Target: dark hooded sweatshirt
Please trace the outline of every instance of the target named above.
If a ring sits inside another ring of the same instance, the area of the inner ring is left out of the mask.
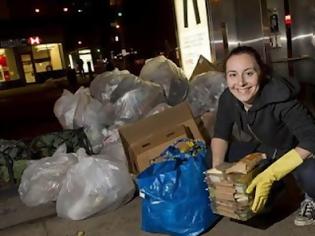
[[[270,158],[277,158],[296,146],[303,148],[315,154],[315,126],[314,119],[304,106],[296,100],[298,88],[288,81],[282,78],[276,78],[268,79],[264,86],[263,85],[256,97],[252,106],[248,111],[245,111],[243,104],[234,97],[228,89],[224,91],[219,100],[219,104],[214,134],[214,137],[220,138],[229,141],[231,137],[233,126],[236,126],[237,131],[242,137],[246,137],[247,141],[255,143],[258,145],[257,151],[265,152]]]

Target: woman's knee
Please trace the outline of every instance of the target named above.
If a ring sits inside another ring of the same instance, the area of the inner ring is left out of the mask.
[[[315,174],[315,159],[311,158],[312,159],[306,159],[303,163],[303,164],[298,167],[293,173],[298,182],[303,190],[310,195],[310,196],[315,197],[315,180],[314,182]]]
[[[306,178],[312,180],[315,176],[315,159],[311,158],[309,159],[307,159],[294,171],[298,178]]]

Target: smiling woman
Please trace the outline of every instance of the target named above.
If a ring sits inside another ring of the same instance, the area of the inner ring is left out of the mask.
[[[297,101],[298,87],[284,78],[275,77],[272,73],[267,73],[266,67],[257,52],[251,47],[242,46],[234,49],[227,58],[224,66],[228,88],[223,93],[220,97],[214,134],[211,144],[212,152],[212,166],[216,167],[226,160],[229,162],[238,160],[244,156],[238,154],[244,155],[254,152],[261,152],[266,154],[271,165],[254,179],[247,189],[248,193],[255,191],[255,196],[252,206],[252,211],[257,212],[263,209],[274,181],[279,180],[289,173],[292,172],[306,195],[306,199],[302,202],[300,210],[295,220],[295,225],[305,225],[315,223],[315,182],[312,182],[315,170],[315,159],[311,158],[315,152],[315,124],[314,119],[302,104]],[[240,133],[245,133],[249,137],[246,148],[242,146],[230,145],[230,137],[234,125]]]

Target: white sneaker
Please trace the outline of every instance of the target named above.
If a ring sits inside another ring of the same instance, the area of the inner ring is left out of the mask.
[[[300,226],[304,226],[308,225],[315,224],[315,201],[311,199],[305,199],[301,204],[300,209],[299,209],[294,221],[295,225]]]

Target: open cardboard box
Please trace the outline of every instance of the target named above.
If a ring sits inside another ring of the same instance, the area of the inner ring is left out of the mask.
[[[169,146],[174,143],[178,140],[184,138],[193,138],[193,137],[188,127],[182,126],[176,126],[170,129],[164,130],[151,137],[133,145],[130,148],[133,153],[135,164],[137,171],[141,172],[152,164],[163,160],[160,154]]]
[[[129,162],[129,170],[134,173],[138,173],[145,167],[144,163],[152,162],[152,158],[157,158],[156,154],[160,154],[165,148],[176,140],[175,136],[179,137],[187,136],[187,127],[189,130],[188,138],[191,134],[191,138],[204,140],[200,132],[192,115],[189,105],[185,102],[154,115],[124,126],[119,129],[119,132],[123,146]],[[167,133],[173,131],[174,133],[171,137],[167,137]],[[145,162],[142,162],[145,155],[149,160]],[[141,164],[136,163],[137,158],[142,160]],[[146,143],[150,143],[147,148],[142,147]],[[183,125],[186,129],[177,128],[175,128]],[[182,131],[185,130],[186,135]],[[149,154],[150,151],[154,154]],[[140,154],[144,152],[147,154]]]

